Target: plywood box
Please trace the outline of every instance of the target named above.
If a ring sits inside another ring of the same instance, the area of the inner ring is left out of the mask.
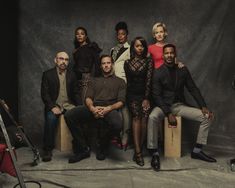
[[[66,123],[64,119],[64,115],[61,115],[59,118],[59,119],[56,135],[55,148],[61,151],[72,151],[72,136],[69,129],[66,124]]]
[[[181,127],[182,129],[181,122],[181,117],[178,116],[176,117],[177,121],[177,127],[175,128],[169,127],[169,125],[167,117],[165,117],[164,122],[164,153],[165,157],[181,157]]]

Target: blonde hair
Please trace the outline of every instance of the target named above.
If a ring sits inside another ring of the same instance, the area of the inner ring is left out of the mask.
[[[166,25],[164,23],[160,22],[157,23],[156,22],[153,26],[152,31],[153,37],[158,26],[159,27],[163,27],[163,29],[165,33],[164,37],[166,37],[168,35]]]

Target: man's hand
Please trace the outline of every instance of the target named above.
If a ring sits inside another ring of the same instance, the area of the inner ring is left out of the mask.
[[[110,106],[105,106],[107,107],[101,106],[97,106],[98,109],[99,107],[98,115],[101,119],[102,118],[111,111],[112,111],[112,107]]]
[[[212,120],[214,118],[214,114],[207,109],[206,107],[202,107],[202,109],[201,110],[204,116],[208,118],[206,119]]]
[[[60,115],[62,112],[60,108],[58,107],[54,107],[50,110],[52,111],[54,115]]]
[[[171,127],[176,128],[177,126],[177,122],[176,117],[172,114],[171,113],[168,115],[168,119],[169,127]]]
[[[112,111],[112,110],[111,106],[105,106],[107,107],[103,107],[101,111],[101,114],[103,117],[107,114]]]
[[[102,117],[100,113],[102,111],[102,107],[98,106],[94,107],[93,105],[91,108],[90,106],[90,110],[93,114],[96,119],[101,118]]]
[[[149,110],[150,106],[150,104],[149,100],[145,99],[144,101],[143,99],[142,106],[143,110],[145,111]]]

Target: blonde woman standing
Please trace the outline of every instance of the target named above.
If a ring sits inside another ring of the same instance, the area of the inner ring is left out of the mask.
[[[156,69],[160,67],[163,63],[163,47],[166,43],[165,44],[165,40],[168,34],[167,33],[167,29],[165,24],[160,22],[159,22],[155,24],[154,25],[152,29],[153,38],[154,38],[156,42],[153,44],[148,46],[148,51],[150,55],[151,55],[154,62],[154,68]]]

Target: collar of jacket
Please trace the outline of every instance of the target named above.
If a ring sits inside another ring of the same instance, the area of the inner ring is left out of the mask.
[[[125,42],[123,46],[125,48],[129,48],[130,46],[128,42]]]

